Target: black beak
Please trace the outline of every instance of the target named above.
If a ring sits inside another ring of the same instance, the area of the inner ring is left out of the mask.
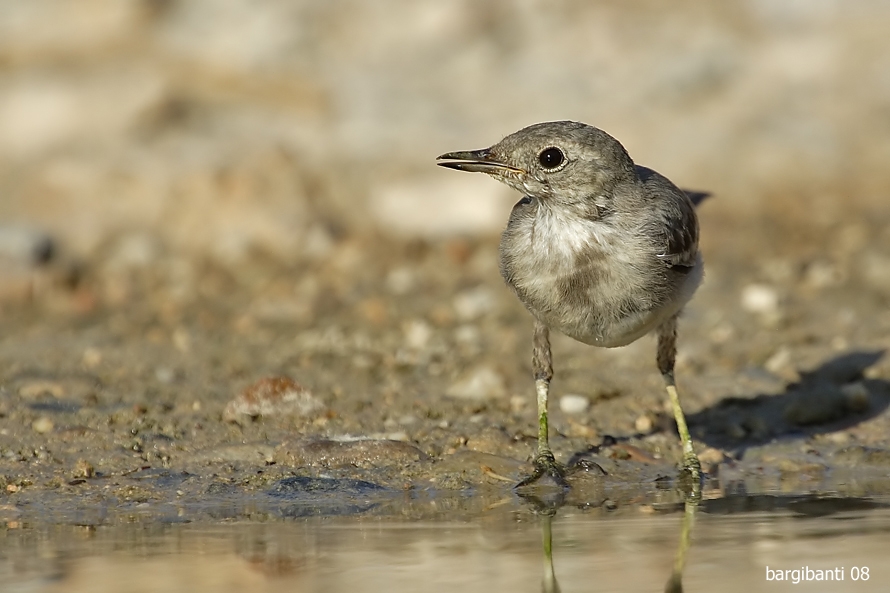
[[[437,157],[437,164],[444,167],[464,171],[497,174],[507,172],[521,173],[522,170],[507,164],[499,161],[492,157],[490,149],[481,149],[472,151],[462,151],[447,153]]]

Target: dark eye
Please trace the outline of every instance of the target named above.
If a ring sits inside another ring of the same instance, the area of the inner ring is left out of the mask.
[[[538,159],[542,167],[546,169],[555,169],[561,166],[565,161],[565,157],[562,151],[556,147],[550,147],[545,149],[538,155]]]

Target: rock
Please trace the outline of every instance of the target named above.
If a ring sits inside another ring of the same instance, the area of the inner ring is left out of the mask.
[[[41,231],[24,226],[0,225],[0,262],[5,264],[14,263],[30,266],[46,263],[52,259],[57,249],[55,242],[52,237]]]
[[[352,497],[378,493],[388,491],[383,486],[362,480],[306,477],[302,476],[295,476],[280,480],[267,490],[267,494],[272,496],[292,499],[296,498],[315,497],[327,498],[331,496],[343,496]]]
[[[588,409],[590,404],[589,399],[585,396],[573,394],[567,394],[560,397],[559,402],[560,409],[563,413],[570,414],[578,414],[582,413]]]
[[[84,459],[78,459],[75,465],[73,476],[75,478],[82,478],[86,479],[95,477],[96,472],[94,466],[88,461]]]
[[[861,413],[869,410],[869,391],[866,385],[862,382],[856,382],[847,384],[841,387],[841,392],[844,396],[847,409],[855,413]]]
[[[486,366],[482,366],[467,372],[447,389],[446,395],[460,399],[481,400],[501,397],[506,394],[506,387],[503,377],[495,370]]]
[[[286,377],[271,377],[262,379],[242,390],[226,407],[223,414],[223,419],[228,422],[238,422],[245,416],[250,417],[291,415],[305,417],[324,409],[323,403],[308,390],[291,379]]]
[[[20,396],[28,399],[32,399],[43,396],[48,395],[55,398],[61,398],[65,396],[66,390],[63,384],[59,381],[47,379],[34,379],[22,383],[19,387],[18,392]]]
[[[39,434],[45,434],[53,431],[54,427],[54,424],[52,420],[45,416],[41,416],[35,420],[32,424],[32,429]]]
[[[716,465],[729,460],[723,451],[712,447],[709,447],[698,454],[699,461],[703,464],[712,465]]]
[[[791,352],[787,347],[782,346],[773,353],[765,362],[763,366],[769,372],[781,377],[788,377],[793,375],[797,375],[792,365]]]
[[[504,429],[497,427],[486,427],[477,434],[471,436],[467,439],[466,446],[469,450],[501,456],[518,457],[524,457],[528,452],[528,446],[518,442],[509,435]]]
[[[654,427],[654,423],[652,417],[645,414],[638,417],[635,421],[635,430],[639,433],[648,434],[652,431]]]

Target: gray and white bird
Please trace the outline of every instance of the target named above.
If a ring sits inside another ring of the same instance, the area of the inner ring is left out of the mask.
[[[548,393],[553,375],[549,331],[553,329],[586,344],[607,348],[624,346],[653,331],[657,334],[657,366],[663,375],[682,443],[684,468],[698,485],[702,473],[680,404],[674,377],[678,317],[703,278],[703,261],[698,248],[699,228],[694,204],[688,195],[659,173],[635,164],[619,141],[598,128],[571,120],[534,124],[510,135],[488,149],[445,153],[436,164],[456,170],[485,173],[524,194],[513,208],[498,251],[502,276],[534,318],[533,367],[536,386],[539,433],[534,473],[516,486],[528,485],[546,474],[565,487],[565,468],[556,462],[548,442]]]

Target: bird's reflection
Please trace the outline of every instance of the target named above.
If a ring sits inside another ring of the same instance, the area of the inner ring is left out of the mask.
[[[542,498],[533,494],[519,494],[522,499],[529,504],[540,519],[541,525],[543,556],[543,571],[542,589],[543,593],[560,593],[560,589],[554,568],[552,538],[552,522],[560,507],[565,504],[565,495],[563,491],[555,492],[551,497]],[[684,495],[683,510],[683,516],[677,550],[671,572],[664,589],[666,593],[683,593],[682,578],[691,542],[691,535],[697,510],[701,499],[700,491],[695,490]]]

